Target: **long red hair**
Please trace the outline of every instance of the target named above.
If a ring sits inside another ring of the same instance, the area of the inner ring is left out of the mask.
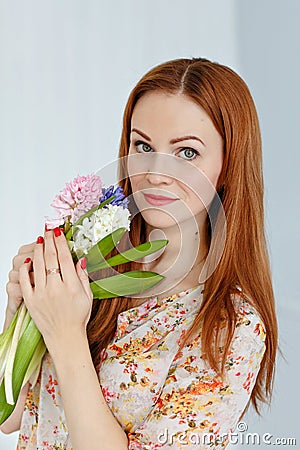
[[[278,337],[271,273],[264,226],[262,151],[260,129],[254,102],[246,84],[234,71],[227,67],[201,58],[173,60],[159,65],[144,75],[131,92],[125,108],[119,154],[120,158],[128,155],[130,141],[131,119],[134,107],[139,99],[146,93],[152,91],[160,91],[171,94],[183,93],[204,109],[211,119],[224,142],[224,156],[223,165],[216,188],[226,217],[226,240],[224,250],[218,265],[206,281],[200,311],[181,345],[185,345],[196,331],[202,330],[202,350],[210,365],[218,374],[222,374],[235,327],[236,316],[232,301],[232,294],[237,293],[245,297],[256,309],[263,321],[266,331],[266,349],[251,397],[255,409],[259,413],[258,402],[271,401]],[[115,334],[118,314],[134,305],[135,298],[117,297],[94,302],[91,318],[88,325],[88,333],[91,351],[95,367],[99,368],[101,351],[107,346]],[[131,245],[135,246],[146,241],[145,224],[140,212],[132,220],[129,235]],[[122,162],[119,166],[119,183],[127,197],[132,193],[130,181],[126,174],[126,168]],[[220,366],[219,361],[220,330],[225,317],[227,323],[223,358]],[[115,268],[120,273],[141,268],[140,264],[133,262]],[[211,224],[207,219],[206,236],[211,240]],[[213,231],[218,233],[217,225]]]

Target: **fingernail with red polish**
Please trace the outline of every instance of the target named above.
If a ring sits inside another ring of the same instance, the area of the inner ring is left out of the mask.
[[[24,260],[24,264],[26,264],[30,262],[31,262],[31,258],[27,257],[29,258],[27,258]]]
[[[80,264],[81,268],[84,270],[86,269],[87,263],[87,258],[85,257],[81,259]]]
[[[41,236],[39,236],[36,241],[37,244],[43,244],[44,242],[44,238]]]
[[[54,228],[54,229],[53,232],[54,230],[54,234],[57,238],[58,237],[61,235],[61,229],[57,227],[58,228]]]
[[[45,231],[48,232],[46,231],[51,231],[51,228],[48,228],[47,224],[45,224]]]

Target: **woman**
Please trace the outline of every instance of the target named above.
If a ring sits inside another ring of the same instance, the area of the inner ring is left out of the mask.
[[[230,68],[199,58],[170,61],[155,67],[141,79],[131,93],[125,109],[120,149],[119,182],[136,209],[129,234],[132,245],[164,235],[169,241],[165,251],[155,259],[131,263],[118,267],[119,273],[131,269],[153,270],[165,276],[164,280],[146,293],[148,297],[107,299],[93,304],[84,259],[74,268],[64,236],[58,230],[45,232],[35,244],[22,247],[15,259],[7,289],[9,296],[6,320],[6,327],[22,297],[43,336],[49,351],[44,359],[39,380],[33,389],[24,386],[14,413],[1,427],[5,433],[21,428],[18,449],[102,449],[191,448],[223,448],[229,443],[231,433],[251,400],[258,413],[259,401],[270,401],[277,344],[277,328],[269,262],[264,233],[263,188],[261,142],[258,120],[253,101],[245,83]],[[46,269],[59,267],[62,273],[46,273]],[[34,287],[31,283],[31,271],[34,275]]]

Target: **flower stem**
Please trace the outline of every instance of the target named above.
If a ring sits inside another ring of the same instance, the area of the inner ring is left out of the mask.
[[[21,330],[24,318],[26,314],[27,310],[24,301],[19,308],[17,321],[12,339],[11,346],[9,352],[6,366],[4,375],[5,385],[5,392],[7,403],[13,405],[14,403],[13,393],[12,376],[14,361],[15,356]]]

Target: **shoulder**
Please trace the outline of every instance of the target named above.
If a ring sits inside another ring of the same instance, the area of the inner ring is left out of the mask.
[[[251,336],[256,340],[258,337],[260,341],[265,341],[266,337],[266,329],[263,321],[257,309],[254,305],[255,299],[251,300],[241,289],[242,288],[237,287],[237,292],[231,294],[232,301],[236,316],[235,335],[242,334],[251,337]]]
[[[266,350],[266,329],[263,321],[257,309],[252,301],[241,291],[231,295],[236,315],[236,321],[232,339],[228,356],[229,361],[235,365],[235,362],[244,364],[258,369]]]
[[[166,384],[176,382],[176,386],[181,386],[181,387],[200,382],[203,389],[215,393],[213,386],[221,387],[219,391],[220,395],[226,394],[231,394],[238,397],[243,391],[245,395],[250,394],[253,387],[265,353],[266,347],[266,333],[263,321],[253,303],[244,295],[237,293],[232,296],[232,300],[236,314],[236,321],[229,347],[226,346],[226,335],[227,329],[225,321],[219,333],[218,351],[219,363],[222,363],[224,353],[226,350],[226,355],[224,363],[224,376],[221,381],[215,369],[210,364],[206,353],[204,352],[202,342],[202,331],[196,335],[192,341],[184,346],[176,355],[171,366]]]
[[[236,292],[231,294],[231,299],[234,309],[236,317],[235,324],[229,350],[229,357],[235,355],[249,357],[253,354],[257,355],[258,359],[262,358],[266,348],[266,330],[265,325],[258,311],[254,305],[255,302],[250,300],[239,288]],[[202,325],[200,329],[196,331],[190,341],[181,348],[175,356],[174,363],[182,363],[182,359],[192,359],[204,361],[204,356],[202,346]],[[220,337],[219,346],[221,357],[224,347],[227,331],[226,320],[221,326],[219,336]]]

